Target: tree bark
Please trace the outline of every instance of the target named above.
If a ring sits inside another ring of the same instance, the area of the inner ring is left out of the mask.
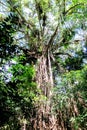
[[[51,90],[53,87],[53,77],[51,63],[50,55],[49,50],[46,56],[44,53],[42,56],[38,58],[38,61],[36,69],[36,81],[39,89],[40,88],[42,91],[43,95],[44,95],[49,98],[51,94]]]
[[[46,100],[45,100],[41,102],[39,100],[38,104],[38,108],[36,112],[36,116],[34,117],[33,126],[34,126],[33,129],[36,130],[59,130],[57,129],[57,125],[56,121],[57,123],[55,116],[52,112],[51,99],[52,94],[51,91],[53,87],[53,77],[51,63],[51,59],[49,51],[48,52],[47,54],[44,54],[38,58],[38,60],[36,70],[36,80],[38,88],[42,91],[42,95],[46,97]]]

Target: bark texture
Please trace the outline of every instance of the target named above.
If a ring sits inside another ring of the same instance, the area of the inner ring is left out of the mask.
[[[41,89],[42,93],[42,95],[46,97],[46,100],[41,101],[43,102],[38,102],[38,107],[36,111],[36,116],[35,114],[34,118],[32,118],[32,130],[57,130],[58,126],[57,128],[57,122],[56,118],[53,114],[52,112],[51,99],[52,94],[51,91],[53,87],[53,77],[52,73],[51,60],[49,52],[49,50],[47,54],[44,54],[38,58],[38,61],[36,69],[36,81],[39,89]]]
[[[36,75],[36,79],[38,87],[39,88],[42,90],[43,95],[46,95],[44,96],[49,97],[51,94],[51,90],[53,86],[53,77],[52,73],[51,62],[49,54],[49,52],[47,56],[43,55],[38,59],[37,70]]]

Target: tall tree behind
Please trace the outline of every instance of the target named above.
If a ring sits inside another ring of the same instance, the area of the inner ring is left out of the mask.
[[[17,48],[23,51],[23,52],[29,60],[33,61],[30,63],[35,64],[36,68],[36,80],[38,88],[40,88],[42,92],[42,94],[46,96],[47,98],[46,104],[42,104],[38,112],[38,116],[36,116],[37,120],[36,124],[34,125],[38,130],[38,124],[39,122],[39,129],[46,128],[47,130],[47,123],[49,128],[48,130],[53,129],[57,130],[56,121],[52,115],[50,117],[49,113],[51,110],[50,104],[50,100],[52,95],[52,89],[54,85],[53,78],[52,65],[57,65],[60,69],[59,63],[57,63],[55,57],[58,57],[59,55],[66,56],[71,56],[64,50],[63,49],[64,46],[68,46],[68,44],[72,44],[73,30],[77,25],[72,24],[74,23],[69,23],[72,25],[67,27],[68,24],[71,19],[71,15],[73,19],[73,21],[79,20],[77,22],[79,28],[80,24],[79,18],[81,21],[82,16],[79,14],[77,19],[75,13],[79,13],[79,9],[81,12],[81,14],[83,14],[83,10],[85,7],[85,0],[83,4],[82,2],[78,3],[78,1],[72,1],[71,3],[68,1],[62,0],[64,1],[56,1],[46,0],[38,1],[40,0],[24,1],[25,0],[20,1],[12,0],[8,0],[6,5],[10,10],[10,15],[18,14],[17,15],[18,17],[16,21],[15,19],[16,24],[17,24],[15,29],[14,44],[16,44]],[[54,122],[52,126],[51,127],[52,122]],[[34,62],[34,58],[36,62]]]

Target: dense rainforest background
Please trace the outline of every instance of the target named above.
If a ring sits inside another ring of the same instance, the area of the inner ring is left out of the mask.
[[[0,130],[87,130],[87,0],[0,0]]]

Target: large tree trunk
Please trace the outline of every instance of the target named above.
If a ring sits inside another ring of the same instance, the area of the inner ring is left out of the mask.
[[[51,99],[52,93],[51,91],[53,87],[53,77],[52,73],[51,60],[50,55],[48,50],[47,56],[46,54],[44,54],[38,58],[38,61],[36,69],[36,80],[38,87],[42,92],[42,95],[46,97],[46,100],[41,100],[41,98],[38,102],[38,108],[36,112],[36,116],[33,118],[32,129],[35,130],[57,130],[56,121],[56,119],[52,112]]]
[[[39,88],[42,90],[43,95],[44,95],[49,98],[51,95],[51,90],[53,87],[53,78],[51,65],[51,61],[49,53],[48,53],[47,57],[46,55],[41,55],[43,56],[39,57],[37,65],[36,79],[38,87]]]
[[[73,99],[69,99],[69,101],[68,101],[70,105],[69,107],[64,109],[63,111],[58,109],[56,112],[56,117],[55,115],[52,111],[52,107],[51,100],[53,95],[52,93],[53,85],[54,87],[53,81],[53,77],[51,63],[51,57],[49,52],[49,50],[47,54],[43,54],[40,56],[38,56],[38,58],[36,68],[36,78],[37,86],[41,91],[41,95],[39,95],[39,99],[40,98],[37,102],[35,109],[36,110],[32,110],[32,115],[30,123],[31,124],[29,128],[29,130],[70,130],[74,130],[74,124],[71,122],[70,121],[71,117],[75,117],[79,115],[79,113],[77,105],[75,100]],[[47,97],[45,99],[41,98],[43,97]],[[79,130],[81,130],[80,127]]]

